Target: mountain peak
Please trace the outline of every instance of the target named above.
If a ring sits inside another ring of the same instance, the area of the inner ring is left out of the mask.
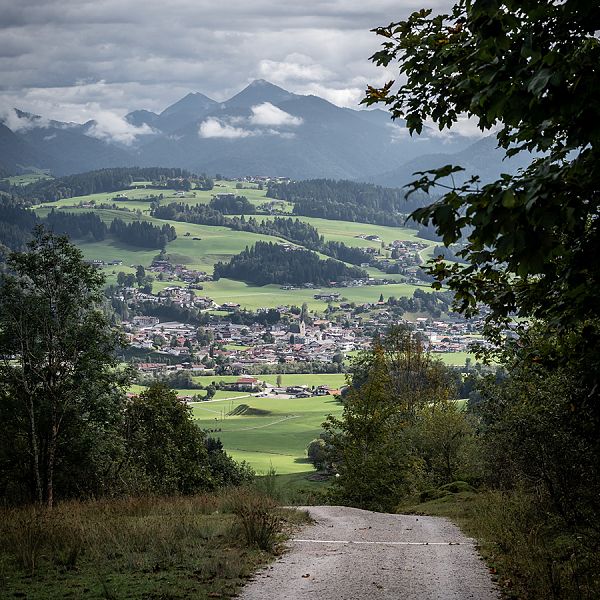
[[[266,102],[275,104],[293,98],[293,94],[282,88],[263,79],[258,79],[253,81],[242,90],[224,103],[228,107],[239,107],[248,108],[254,105]]]
[[[218,103],[199,92],[191,92],[173,104],[169,106],[160,113],[161,118],[171,114],[184,112],[205,111]]]

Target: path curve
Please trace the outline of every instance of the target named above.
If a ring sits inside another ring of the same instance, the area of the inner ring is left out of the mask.
[[[253,580],[241,591],[240,600],[467,600],[499,600],[500,595],[491,580],[488,570],[476,551],[474,540],[466,537],[454,524],[444,518],[378,513],[345,507],[322,506],[306,508],[316,523],[300,530],[290,542],[290,551],[275,563],[259,572]]]

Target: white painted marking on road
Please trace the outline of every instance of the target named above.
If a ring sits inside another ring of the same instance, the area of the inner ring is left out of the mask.
[[[447,546],[460,545],[465,545],[474,546],[474,543],[452,542],[412,542],[390,541],[364,541],[342,540],[328,540],[306,539],[293,538],[291,542],[307,543],[330,544],[342,544],[373,545],[388,545],[409,546],[414,545],[418,546],[435,545]]]

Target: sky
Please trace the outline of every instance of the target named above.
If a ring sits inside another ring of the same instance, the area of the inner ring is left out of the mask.
[[[340,106],[356,107],[368,84],[380,84],[397,74],[375,66],[368,60],[382,41],[369,29],[405,18],[411,11],[429,7],[438,13],[449,9],[450,2],[437,0],[47,0],[0,0],[0,117],[13,107],[61,121],[83,122],[92,119],[117,126],[126,113],[139,108],[159,112],[191,91],[201,92],[220,102],[232,96],[255,79],[265,79],[297,94],[316,94]]]

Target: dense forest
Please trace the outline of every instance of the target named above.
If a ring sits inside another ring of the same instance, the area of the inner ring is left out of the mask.
[[[80,239],[90,237],[95,241],[101,241],[105,239],[108,232],[108,228],[98,215],[92,212],[82,213],[72,213],[53,210],[46,216],[45,223],[48,228],[56,233],[68,235],[71,239]]]
[[[164,248],[168,242],[173,240],[177,237],[176,232],[174,227],[166,224],[161,227],[153,225],[146,221],[134,221],[126,223],[120,219],[114,219],[110,226],[110,233],[119,240],[125,243],[146,248]]]
[[[245,216],[225,217],[223,213],[215,209],[212,200],[210,205],[190,205],[182,203],[171,203],[167,205],[154,206],[151,213],[154,218],[187,222],[206,225],[214,225],[224,226],[237,231],[243,231],[279,237],[312,250],[355,265],[370,262],[371,258],[363,249],[348,246],[342,242],[330,241],[325,241],[316,228],[298,219],[279,217],[259,221],[254,217],[245,218]]]
[[[403,226],[408,213],[423,205],[423,195],[413,196],[407,201],[404,190],[385,188],[371,184],[323,179],[283,183],[269,183],[267,197],[276,198],[294,203],[294,213],[298,215],[324,218],[332,220],[342,220],[392,226]]]
[[[275,283],[293,285],[300,285],[307,283],[324,286],[333,281],[341,281],[356,278],[367,278],[367,273],[363,270],[353,267],[349,267],[343,263],[332,259],[322,260],[313,252],[303,249],[292,248],[270,242],[257,242],[253,247],[247,248],[239,254],[232,257],[228,263],[217,263],[214,268],[214,275],[215,281],[222,277],[240,280],[260,285]]]
[[[232,194],[220,194],[213,197],[210,202],[210,206],[211,208],[224,214],[239,215],[252,214],[256,214],[256,207],[244,196],[236,196]]]
[[[48,229],[58,234],[63,234],[73,239],[89,239],[93,241],[103,241],[109,233],[117,239],[125,243],[146,248],[164,248],[166,243],[176,238],[175,228],[167,224],[160,227],[145,221],[134,221],[128,224],[124,223],[121,219],[114,219],[109,227],[95,213],[89,212],[75,213],[53,210],[44,218],[40,218],[32,210],[25,208],[16,200],[6,199],[0,203],[0,244],[10,250],[15,251],[23,251],[32,237],[32,230],[38,225],[44,225]]]

